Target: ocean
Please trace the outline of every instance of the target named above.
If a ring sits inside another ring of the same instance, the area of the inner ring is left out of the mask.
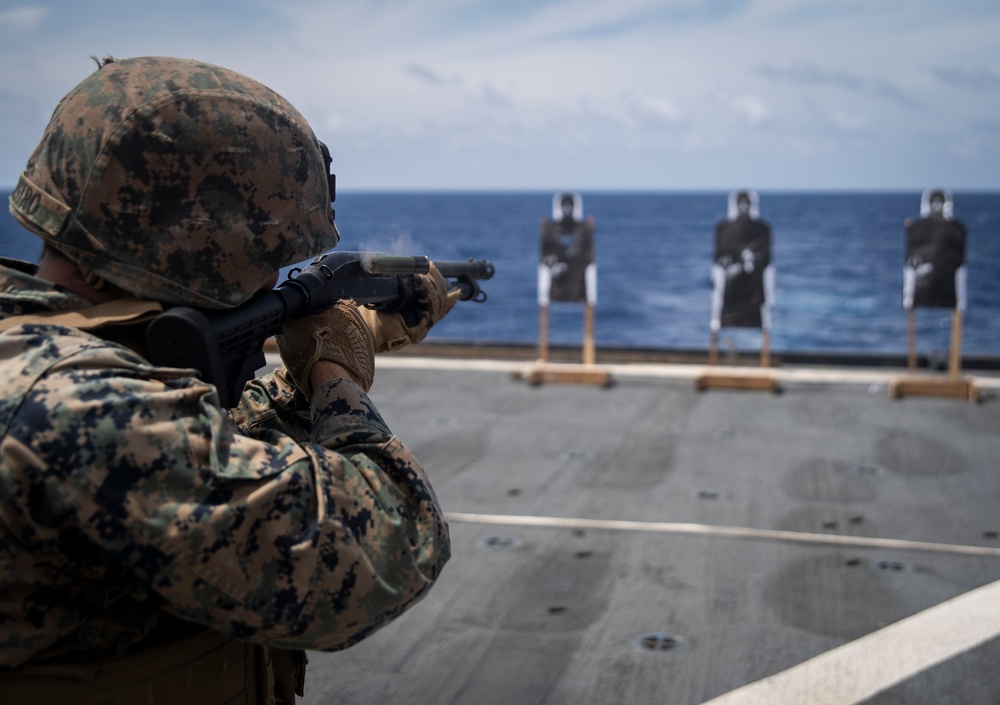
[[[903,220],[918,216],[921,193],[776,193],[760,192],[760,216],[772,226],[772,255],[776,276],[771,343],[772,352],[904,354],[907,348],[906,316],[901,306],[904,243]],[[463,302],[431,332],[431,340],[535,344],[539,335],[536,277],[540,219],[551,215],[552,192],[510,193],[426,193],[342,192],[335,205],[342,239],[339,249],[421,254],[440,260],[489,259],[495,263],[496,276],[483,284],[489,300],[481,304]],[[584,214],[596,218],[598,289],[595,332],[597,346],[706,351],[709,339],[710,269],[715,224],[726,216],[728,193],[582,193]],[[954,216],[967,226],[968,303],[962,338],[963,354],[1000,356],[1000,193],[957,193]],[[917,310],[917,344],[921,354],[943,355],[949,344],[951,312],[941,309]],[[565,302],[550,309],[550,342],[559,345],[583,344],[583,306]],[[4,207],[0,213],[0,255],[36,260],[40,241],[21,229]],[[760,349],[760,331],[723,328],[719,343],[723,351],[752,352]]]

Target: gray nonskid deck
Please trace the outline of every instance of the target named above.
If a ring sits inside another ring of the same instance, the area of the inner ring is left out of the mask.
[[[1000,414],[992,398],[981,404],[929,398],[889,399],[873,380],[792,382],[781,395],[719,390],[696,393],[686,375],[618,374],[612,388],[566,385],[529,386],[513,379],[507,366],[381,361],[372,397],[393,429],[420,457],[451,520],[454,556],[429,596],[412,611],[359,645],[340,653],[311,653],[305,703],[700,703],[802,664],[904,619],[1000,579],[1000,518],[995,509],[1000,489]],[[1000,645],[992,636],[973,648],[955,647],[949,657],[862,701],[874,703],[991,703],[1000,700],[1000,679],[994,668]],[[829,703],[861,702],[818,681]],[[857,648],[859,666],[879,657]]]

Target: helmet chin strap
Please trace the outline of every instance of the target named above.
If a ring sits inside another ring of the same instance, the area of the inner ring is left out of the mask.
[[[137,299],[116,299],[85,308],[72,310],[46,312],[33,315],[15,316],[0,320],[0,332],[23,324],[68,326],[82,330],[92,330],[112,325],[124,325],[145,322],[151,320],[164,310],[162,303]]]
[[[42,252],[37,271],[37,276],[66,288],[93,303],[101,303],[113,300],[136,298],[135,295],[116,286],[95,272],[86,270],[54,246],[47,243]]]
[[[84,282],[92,289],[98,291],[103,290],[107,282],[94,272],[84,273]]]

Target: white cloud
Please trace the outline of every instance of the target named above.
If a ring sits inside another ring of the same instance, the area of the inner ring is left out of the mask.
[[[489,108],[507,108],[513,106],[514,102],[506,95],[499,91],[489,84],[484,84],[478,92],[478,97],[481,102]]]
[[[908,107],[919,107],[919,102],[908,95],[893,82],[881,77],[871,75],[870,70],[861,76],[841,69],[833,70],[825,69],[810,63],[796,61],[792,66],[781,68],[768,64],[763,65],[759,70],[764,75],[774,79],[785,80],[798,85],[810,87],[834,87],[854,93],[868,94],[897,102]]]
[[[981,66],[966,68],[962,67],[956,68],[942,68],[934,70],[934,74],[942,81],[949,85],[958,86],[975,90],[995,90],[1000,89],[1000,72],[994,69]]]
[[[808,139],[798,136],[785,136],[784,141],[792,150],[796,154],[800,156],[813,157],[828,151],[827,147],[819,142]]]
[[[982,156],[986,145],[983,144],[982,140],[975,138],[963,138],[948,141],[948,150],[953,154],[965,160],[971,160]],[[996,145],[993,145],[995,151]]]
[[[22,32],[30,32],[39,26],[50,14],[49,9],[39,6],[16,6],[0,11],[0,30],[6,29]]]
[[[832,124],[843,131],[854,132],[864,129],[867,125],[867,121],[864,115],[857,113],[840,110],[832,110],[828,116]]]
[[[669,123],[680,123],[685,116],[672,98],[657,93],[640,90],[629,94],[628,99],[638,113]]]
[[[755,127],[761,125],[770,118],[771,113],[762,97],[751,94],[742,94],[727,97],[725,101],[733,111],[744,118],[747,124]]]
[[[344,130],[349,129],[352,121],[348,115],[342,112],[331,112],[326,114],[321,125],[326,130],[331,131]]]
[[[455,85],[460,83],[460,79],[456,76],[448,77],[443,76],[429,67],[420,64],[412,63],[405,66],[405,72],[425,82],[430,85],[439,86]]]

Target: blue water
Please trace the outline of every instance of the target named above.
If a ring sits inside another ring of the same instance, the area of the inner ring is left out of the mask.
[[[772,224],[776,288],[771,348],[776,351],[903,353],[906,349],[906,317],[900,305],[904,240],[902,220],[919,215],[920,193],[858,194],[762,193],[760,197],[761,216]],[[539,333],[536,282],[539,219],[550,214],[552,193],[347,193],[337,197],[337,221],[343,237],[340,249],[406,252],[442,259],[490,258],[496,265],[496,276],[484,285],[490,298],[485,304],[463,303],[431,333],[437,340],[537,343]],[[596,218],[598,280],[597,345],[677,349],[706,349],[708,342],[710,267],[714,226],[726,213],[727,193],[584,193],[584,212]],[[1000,355],[1000,193],[960,193],[955,194],[955,216],[968,227],[967,255],[969,299],[963,334],[963,353]],[[948,310],[918,310],[918,346],[922,353],[947,350],[951,322]],[[584,313],[580,304],[555,304],[550,311],[550,337],[553,343],[581,344]],[[0,213],[0,254],[35,260],[39,247],[37,239],[21,230],[4,209]],[[759,350],[758,331],[722,329],[722,346],[742,350]]]

